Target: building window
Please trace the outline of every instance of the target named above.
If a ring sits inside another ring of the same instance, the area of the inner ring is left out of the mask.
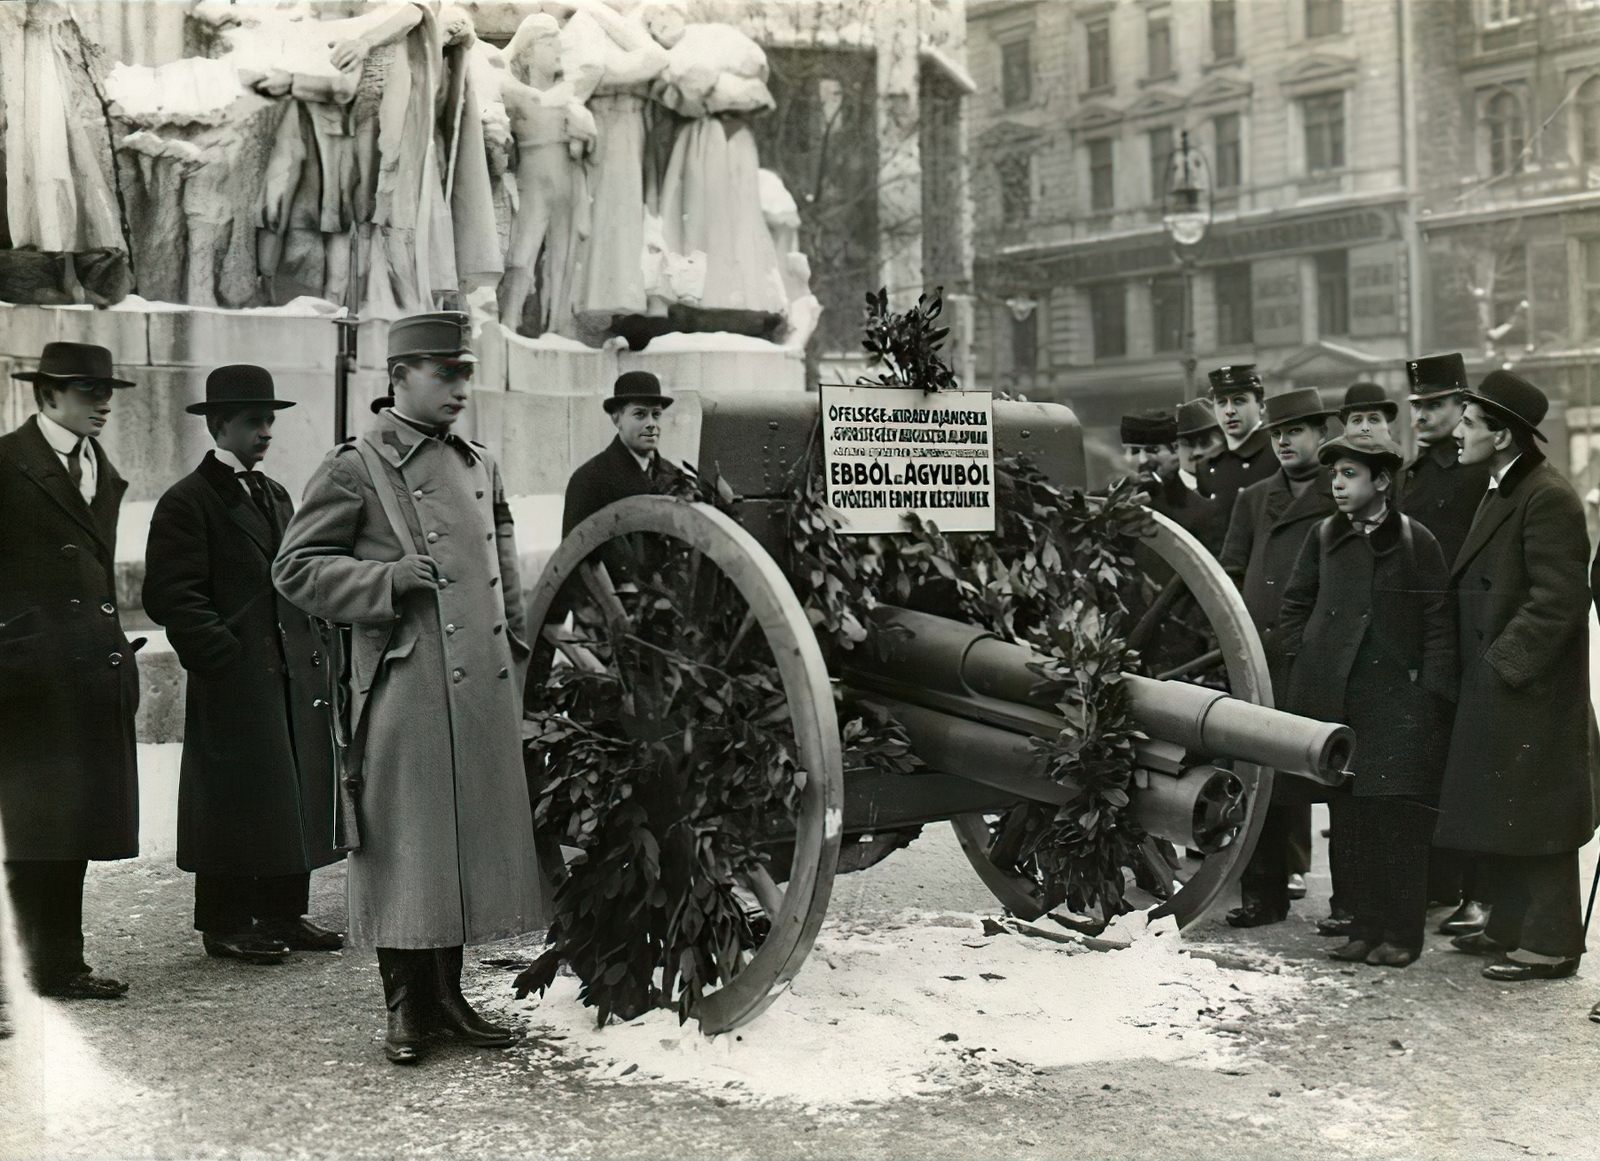
[[[1600,166],[1600,77],[1594,77],[1584,84],[1578,93],[1578,126],[1580,137],[1578,152],[1582,164],[1586,166]]]
[[[1019,375],[1032,374],[1037,368],[1037,355],[1038,309],[1030,309],[1024,317],[1018,317],[1016,311],[1008,311],[1007,316],[1010,321],[1012,364],[1013,371]]]
[[[1316,254],[1318,319],[1319,337],[1349,335],[1349,276],[1348,255],[1346,251],[1334,251]]]
[[[1173,128],[1166,126],[1149,131],[1150,164],[1152,201],[1159,203],[1163,201],[1167,185],[1167,177],[1173,153]]]
[[[1092,286],[1089,291],[1094,345],[1094,355],[1097,360],[1122,357],[1126,355],[1126,322],[1124,289],[1121,283],[1105,283]]]
[[[1032,74],[1030,40],[1020,39],[1002,45],[1000,50],[1001,58],[1002,98],[1004,107],[1011,108],[1027,104],[1031,98],[1031,84]]]
[[[1309,173],[1343,168],[1345,164],[1345,128],[1344,95],[1342,91],[1307,97],[1301,102],[1304,122],[1306,166]]]
[[[1528,0],[1483,0],[1483,24],[1486,29],[1498,29],[1521,23],[1528,14],[1529,5]]]
[[[1184,282],[1180,275],[1164,275],[1150,279],[1153,349],[1157,352],[1182,351],[1185,325]]]
[[[1147,41],[1148,77],[1152,79],[1158,79],[1170,76],[1173,72],[1171,30],[1170,17],[1164,13],[1158,16],[1152,16],[1147,22]]]
[[[1089,160],[1091,209],[1095,211],[1111,210],[1114,206],[1113,142],[1108,137],[1088,142]]]
[[[1488,137],[1490,170],[1493,177],[1521,173],[1523,168],[1524,126],[1520,101],[1513,93],[1502,90],[1490,98],[1485,107],[1485,120]]]
[[[1222,347],[1247,346],[1254,342],[1251,268],[1247,262],[1218,268],[1214,271],[1213,284],[1217,323],[1217,344]]]
[[[1237,55],[1236,0],[1212,0],[1210,8],[1212,54],[1215,59],[1230,59]]]
[[[1109,21],[1101,20],[1087,25],[1088,86],[1090,90],[1109,88],[1113,84]]]
[[[1527,343],[1529,289],[1527,247],[1519,244],[1506,247],[1495,255],[1492,292],[1490,296],[1492,316],[1490,326],[1495,329],[1510,324],[1504,333],[1492,340],[1501,350]]]
[[[1242,156],[1240,115],[1236,113],[1218,115],[1213,121],[1215,141],[1215,184],[1220,190],[1238,187],[1242,182]]]
[[[1305,0],[1306,36],[1317,37],[1337,34],[1342,31],[1342,0]]]
[[[1002,158],[995,164],[1000,187],[1003,222],[1007,225],[1015,225],[1026,221],[1031,215],[1031,157],[1025,153]]]
[[[1600,339],[1600,237],[1583,240],[1583,287],[1585,319],[1585,337],[1591,340]]]

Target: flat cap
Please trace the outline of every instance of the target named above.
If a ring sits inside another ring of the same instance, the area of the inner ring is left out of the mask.
[[[1172,413],[1165,411],[1154,411],[1136,415],[1124,415],[1121,419],[1120,433],[1123,444],[1140,446],[1156,444],[1174,444],[1178,437],[1178,421]]]
[[[1402,451],[1394,441],[1380,436],[1345,435],[1325,442],[1318,450],[1318,460],[1325,465],[1330,465],[1340,458],[1353,458],[1365,463],[1376,471],[1384,470],[1394,473],[1403,465],[1404,459]]]

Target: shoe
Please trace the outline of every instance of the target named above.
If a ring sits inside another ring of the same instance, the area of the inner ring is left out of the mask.
[[[1372,949],[1364,961],[1370,965],[1403,968],[1416,961],[1419,953],[1415,950],[1398,946],[1384,941]]]
[[[1317,933],[1322,936],[1347,936],[1354,925],[1354,919],[1350,917],[1332,915],[1319,921],[1316,926]]]
[[[1553,963],[1526,963],[1509,960],[1486,967],[1481,974],[1487,979],[1502,982],[1520,982],[1566,978],[1576,973],[1581,957],[1566,957]]]
[[[1287,912],[1275,913],[1258,904],[1250,904],[1227,912],[1226,920],[1229,925],[1236,928],[1251,928],[1283,922],[1287,917]]]
[[[1456,950],[1475,955],[1499,955],[1512,949],[1491,938],[1482,932],[1475,932],[1458,936],[1452,939],[1452,945]]]
[[[1464,900],[1456,910],[1440,924],[1438,931],[1442,934],[1457,936],[1480,932],[1485,928],[1489,917],[1489,908],[1479,902],[1472,900]]]
[[[1307,891],[1306,881],[1302,873],[1293,873],[1288,876],[1287,885],[1287,894],[1292,901],[1305,898]]]
[[[342,934],[325,929],[302,917],[292,920],[271,921],[258,923],[257,932],[283,943],[292,950],[303,951],[338,951],[344,947],[344,938]]]
[[[291,949],[287,944],[277,939],[268,937],[253,930],[224,936],[203,933],[203,946],[208,955],[217,958],[234,958],[246,962],[261,965],[274,965],[283,963],[290,957]]]
[[[377,953],[388,1015],[384,1048],[386,1058],[394,1064],[416,1064],[423,1058],[425,1043],[435,1029],[430,1020],[434,988],[432,950],[418,950],[378,948]]]
[[[457,947],[433,949],[432,957],[435,976],[436,1026],[440,1032],[475,1047],[490,1048],[509,1047],[517,1041],[512,1029],[493,1024],[474,1011],[462,995],[460,982],[463,960],[463,948]]]
[[[1374,950],[1375,946],[1371,941],[1352,938],[1346,944],[1327,953],[1328,957],[1332,959],[1350,962],[1367,962],[1368,955]]]
[[[41,996],[58,999],[88,999],[105,1000],[121,998],[128,990],[128,984],[111,978],[95,976],[90,971],[38,985],[38,991]]]

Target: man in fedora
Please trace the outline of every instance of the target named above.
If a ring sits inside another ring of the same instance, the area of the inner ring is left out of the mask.
[[[387,336],[392,402],[360,438],[336,447],[316,469],[286,530],[272,573],[277,590],[292,604],[323,620],[352,626],[351,737],[345,777],[359,787],[359,847],[348,854],[349,940],[376,949],[388,1013],[385,1053],[397,1065],[417,1062],[436,1033],[482,1048],[507,1048],[514,1035],[477,1014],[461,995],[462,947],[533,931],[548,922],[547,894],[534,857],[532,817],[523,767],[521,682],[529,655],[513,525],[498,466],[485,448],[452,430],[468,404],[475,362],[466,313],[434,312],[395,320]]]
[[[1213,498],[1202,485],[1202,475],[1209,476],[1209,464],[1225,446],[1225,439],[1213,405],[1209,399],[1194,399],[1181,404],[1177,411],[1177,443],[1179,459],[1179,476],[1187,487],[1208,498]],[[1224,532],[1227,513],[1223,513]]]
[[[1489,485],[1490,467],[1488,460],[1468,464],[1460,461],[1455,433],[1464,413],[1469,388],[1463,357],[1457,352],[1408,360],[1406,366],[1410,389],[1409,401],[1417,446],[1416,457],[1401,474],[1400,502],[1403,513],[1429,529],[1441,545],[1447,566],[1453,565]],[[1482,931],[1489,911],[1481,898],[1489,893],[1487,883],[1479,888],[1477,861],[1459,852],[1435,847],[1429,866],[1429,900],[1455,908],[1438,929],[1452,936]]]
[[[126,983],[93,974],[83,957],[82,898],[87,860],[122,860],[138,855],[138,813],[135,718],[139,695],[135,650],[119,626],[113,557],[121,502],[127,486],[97,442],[112,411],[114,390],[134,385],[114,375],[112,353],[102,346],[59,342],[45,345],[37,370],[12,376],[32,383],[39,412],[0,440],[0,740],[0,820],[4,827],[7,874],[18,932],[33,985],[41,994],[68,999],[112,999],[126,992]]]
[[[1360,439],[1379,439],[1398,442],[1399,433],[1394,428],[1399,412],[1398,404],[1388,398],[1383,388],[1376,383],[1358,382],[1346,389],[1339,413],[1345,436]]]
[[[626,371],[616,379],[612,395],[602,403],[618,433],[606,448],[576,469],[567,485],[562,525],[564,537],[591,515],[618,500],[634,495],[669,492],[681,473],[662,458],[659,451],[663,412],[673,404],[673,398],[663,393],[658,377],[648,371]]]
[[[1261,423],[1264,395],[1263,382],[1252,363],[1219,367],[1209,373],[1210,393],[1226,444],[1213,458],[1200,478],[1199,491],[1219,501],[1225,513],[1231,514],[1237,493],[1251,484],[1275,477],[1280,469],[1267,434]]]
[[[1316,388],[1303,388],[1278,395],[1266,401],[1265,427],[1279,466],[1276,475],[1243,488],[1235,502],[1220,562],[1240,587],[1247,608],[1263,640],[1275,692],[1286,688],[1288,669],[1275,632],[1283,597],[1304,542],[1318,523],[1338,511],[1331,493],[1331,475],[1317,457],[1334,410],[1325,406]],[[1265,826],[1241,883],[1242,906],[1226,916],[1231,925],[1243,927],[1279,922],[1287,917],[1291,893],[1290,876],[1301,878],[1292,890],[1300,895],[1310,856],[1310,784],[1290,777],[1277,779]]]
[[[1594,730],[1588,667],[1589,566],[1586,521],[1580,498],[1539,449],[1548,400],[1536,386],[1510,371],[1494,370],[1470,393],[1455,435],[1463,464],[1489,464],[1490,487],[1453,565],[1452,579],[1459,606],[1461,686],[1441,794],[1435,845],[1476,854],[1487,865],[1491,912],[1483,931],[1455,937],[1458,950],[1499,957],[1482,975],[1503,982],[1570,977],[1578,967],[1584,940],[1577,853],[1594,834],[1596,820]]]
[[[194,922],[209,956],[279,964],[294,950],[337,951],[343,939],[307,921],[310,871],[337,860],[331,833],[333,790],[323,675],[314,668],[308,618],[276,596],[270,569],[294,506],[286,489],[258,469],[271,444],[276,413],[296,404],[277,398],[271,373],[257,366],[219,367],[208,375],[205,400],[186,409],[203,417],[216,446],[159,500],[150,525],[142,601],[147,614],[163,627],[188,674],[183,758],[180,776],[177,863],[195,876]]]
[[[1151,508],[1176,522],[1213,553],[1219,551],[1226,530],[1220,505],[1202,496],[1180,478],[1181,463],[1178,445],[1178,420],[1171,412],[1158,411],[1121,417],[1120,432],[1125,459],[1145,489]]]

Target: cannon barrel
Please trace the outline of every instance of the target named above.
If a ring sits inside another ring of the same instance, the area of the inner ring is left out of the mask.
[[[879,649],[862,649],[843,674],[846,685],[1016,732],[1051,736],[1060,727],[1060,709],[1037,688],[1042,681],[1033,667],[1049,659],[1023,646],[1007,643],[979,628],[934,615],[885,606],[874,613]],[[1147,748],[1155,761],[1145,763],[1177,775],[1176,752],[1251,763],[1336,786],[1343,779],[1355,744],[1348,726],[1311,719],[1237,699],[1217,690],[1180,681],[1160,681],[1128,674],[1126,680],[1133,716],[1155,745]]]

